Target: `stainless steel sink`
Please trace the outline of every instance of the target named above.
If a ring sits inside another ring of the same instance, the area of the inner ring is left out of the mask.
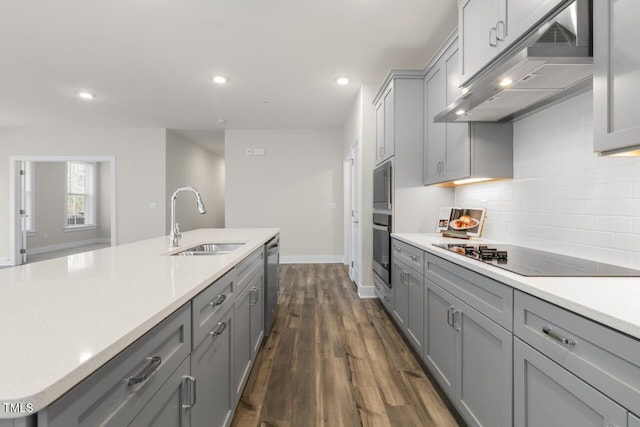
[[[206,243],[185,250],[177,253],[173,254],[173,256],[190,256],[213,255],[219,255],[228,254],[241,247],[246,243]]]

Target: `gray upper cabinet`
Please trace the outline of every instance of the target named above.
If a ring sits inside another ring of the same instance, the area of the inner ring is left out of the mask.
[[[436,123],[433,118],[458,96],[461,79],[459,72],[459,40],[456,36],[449,43],[439,58],[428,70],[424,82],[424,158],[423,183],[427,185],[436,184],[471,178],[511,178],[513,174],[513,128],[511,123]]]
[[[458,0],[458,12],[461,51],[463,56],[460,62],[461,83],[465,83],[510,45],[547,14],[564,0]]]
[[[628,427],[640,427],[640,418],[637,417],[633,414],[629,413]]]
[[[393,82],[390,82],[385,88],[380,98],[376,100],[375,106],[376,110],[376,164],[380,164],[394,155],[395,141],[395,128],[394,124],[395,114],[395,106]]]
[[[628,154],[640,155],[640,117],[637,113],[636,105],[640,95],[640,50],[634,48],[640,41],[640,27],[637,21],[640,11],[640,3],[633,1],[598,0],[593,2],[594,36],[594,151],[606,154],[616,154],[622,152],[632,152]]]
[[[518,427],[563,427],[567,426],[594,427],[613,426],[622,427],[627,426],[628,414],[626,410],[586,383],[573,375],[516,337],[514,343],[514,425]]]

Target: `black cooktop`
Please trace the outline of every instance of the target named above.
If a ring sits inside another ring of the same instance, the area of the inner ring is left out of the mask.
[[[456,244],[435,244],[433,245],[492,265],[523,276],[558,277],[640,277],[640,270],[636,270],[599,262],[512,245],[482,245]]]

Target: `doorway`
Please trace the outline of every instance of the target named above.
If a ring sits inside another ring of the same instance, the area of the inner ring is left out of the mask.
[[[116,245],[116,162],[114,156],[10,156],[10,209],[11,239],[10,256],[13,266],[35,261]]]
[[[350,237],[350,252],[349,275],[351,279],[360,288],[362,280],[361,271],[361,252],[360,237],[361,233],[360,226],[360,188],[361,184],[360,173],[360,139],[358,139],[350,146],[350,169],[349,167],[350,197],[349,203],[350,209],[350,229],[349,233]]]

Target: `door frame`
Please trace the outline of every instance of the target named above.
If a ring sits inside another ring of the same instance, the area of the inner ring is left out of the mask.
[[[117,242],[116,237],[116,181],[116,156],[86,156],[70,155],[66,156],[32,155],[12,155],[10,159],[9,227],[10,253],[9,251],[10,263],[15,266],[21,264],[20,250],[22,249],[21,228],[21,217],[19,213],[21,192],[21,186],[18,178],[19,164],[24,161],[41,162],[60,162],[77,161],[109,163],[111,169],[110,184],[111,188],[110,201],[111,206],[110,221],[111,231],[110,242],[111,246],[116,246]]]
[[[361,158],[362,154],[361,139],[359,136],[350,146],[349,157],[349,181],[350,185],[349,198],[349,214],[348,218],[349,224],[349,238],[350,242],[349,249],[349,275],[359,288],[362,286],[362,240],[361,213],[361,165]],[[354,239],[353,214],[354,210],[358,216],[358,236]],[[358,267],[355,274],[353,266],[355,263]],[[354,192],[357,196],[354,202]]]

